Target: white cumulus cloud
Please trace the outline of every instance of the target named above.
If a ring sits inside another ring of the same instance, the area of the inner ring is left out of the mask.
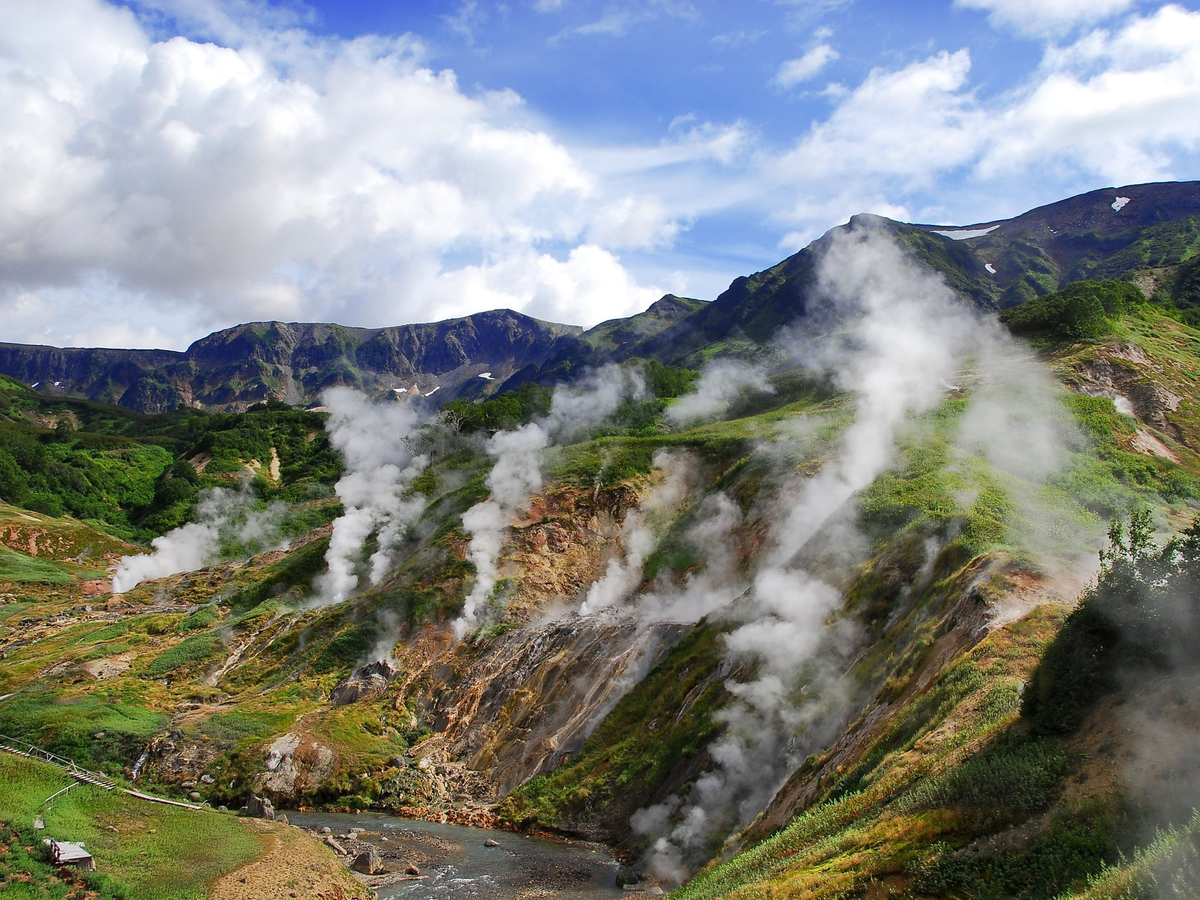
[[[773,83],[782,88],[789,89],[809,80],[815,76],[831,62],[839,58],[838,52],[829,44],[818,44],[800,57],[784,62],[774,77]]]
[[[1064,43],[1048,42],[1040,64],[1013,90],[982,97],[974,83],[970,50],[944,51],[893,69],[878,67],[839,96],[829,117],[816,123],[786,151],[766,162],[767,180],[793,188],[790,209],[776,209],[780,222],[813,226],[791,230],[784,242],[812,239],[840,215],[869,210],[901,218],[932,195],[953,202],[954,194],[982,196],[993,186],[992,215],[1021,212],[1004,206],[1012,192],[1050,183],[1048,200],[1063,194],[1062,183],[1081,187],[1194,177],[1194,170],[1183,163],[1200,151],[1200,119],[1183,111],[1200,108],[1200,12],[1166,4],[1147,15],[1128,15],[1114,28],[1092,30]]]
[[[1129,9],[1135,4],[1135,0],[955,0],[956,6],[986,11],[994,24],[1014,29],[1023,33],[1036,35],[1061,33],[1079,25],[1097,22]]]
[[[176,37],[156,42],[131,11],[96,0],[52,0],[38,7],[0,0],[5,23],[0,39],[0,249],[0,307],[14,307],[38,296],[54,328],[5,336],[79,344],[101,323],[56,290],[78,288],[99,275],[114,301],[154,319],[153,310],[173,307],[177,321],[210,328],[253,319],[332,319],[365,326],[429,319],[429,309],[453,316],[487,308],[488,294],[437,295],[440,278],[475,284],[461,260],[508,257],[504,282],[523,285],[513,296],[577,323],[598,307],[596,282],[629,290],[608,303],[619,307],[642,292],[615,259],[585,241],[612,240],[612,247],[668,244],[679,226],[654,199],[627,202],[598,194],[596,180],[561,142],[532,124],[518,97],[509,91],[466,93],[452,71],[428,68],[421,43],[410,36],[345,40],[238,28],[203,5],[194,15],[241,39],[234,47]],[[199,334],[176,332],[168,337],[178,347]]]

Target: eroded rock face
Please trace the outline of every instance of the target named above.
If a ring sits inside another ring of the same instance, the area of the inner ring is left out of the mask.
[[[1160,374],[1141,350],[1132,344],[1120,344],[1089,361],[1082,370],[1083,382],[1079,387],[1082,392],[1113,399],[1119,411],[1133,415],[1148,425],[1180,441],[1183,437],[1178,427],[1169,420],[1169,414],[1177,411],[1183,399],[1166,387],[1153,381],[1150,376]]]
[[[348,678],[334,687],[330,694],[329,701],[333,706],[341,706],[382,695],[398,674],[397,670],[388,660],[381,660],[360,667]]]
[[[276,739],[268,748],[264,762],[265,771],[256,780],[256,789],[270,794],[280,801],[287,803],[297,802],[308,791],[329,780],[334,772],[336,757],[332,750],[308,733],[290,732]]]
[[[252,795],[246,806],[246,814],[251,817],[272,820],[276,818],[275,811],[272,802],[268,799],[256,795]]]
[[[469,769],[486,772],[501,796],[532,776],[553,768],[583,744],[584,740],[631,686],[637,683],[684,633],[687,626],[671,623],[646,624],[595,617],[585,617],[512,631],[491,641],[481,653],[460,655],[448,662],[457,670],[422,697],[420,714],[430,722],[446,756],[463,761]]]

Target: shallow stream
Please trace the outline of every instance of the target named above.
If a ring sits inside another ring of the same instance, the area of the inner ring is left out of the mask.
[[[398,818],[375,814],[289,813],[290,823],[313,830],[329,827],[337,837],[358,828],[366,831],[359,837],[379,850],[388,869],[402,872],[409,862],[419,867],[423,878],[375,888],[381,900],[511,900],[551,898],[566,900],[597,900],[631,896],[615,886],[619,865],[602,845],[537,839],[511,833]],[[489,839],[500,844],[496,847],[484,846]]]

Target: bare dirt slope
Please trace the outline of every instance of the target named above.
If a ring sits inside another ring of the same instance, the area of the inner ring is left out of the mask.
[[[354,879],[329,850],[325,848],[309,835],[297,828],[258,820],[246,820],[246,826],[258,832],[263,849],[262,855],[215,881],[210,890],[211,900],[263,900],[267,898],[296,898],[300,900],[356,900],[368,898],[371,892]]]

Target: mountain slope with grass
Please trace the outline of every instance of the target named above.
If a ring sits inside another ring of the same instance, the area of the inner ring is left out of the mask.
[[[960,240],[866,216],[710,305],[668,297],[642,317],[593,329],[587,355],[548,357],[552,378],[527,367],[517,389],[449,400],[439,410],[334,391],[321,412],[267,402],[235,414],[182,409],[154,416],[0,383],[0,637],[0,730],[166,795],[236,808],[257,794],[284,806],[388,810],[411,816],[587,837],[617,846],[629,863],[621,878],[676,887],[678,897],[1137,897],[1194,871],[1193,768],[1200,732],[1191,654],[1200,480],[1200,334],[1159,282],[1187,273],[1190,243],[1130,268],[1063,282],[997,314],[1006,287],[969,298],[979,241],[1011,238],[1009,226]],[[1114,210],[1106,192],[1023,221],[1094,229],[1113,248],[1139,228],[1167,228],[1189,214],[1183,185],[1152,212],[1150,190]],[[1135,218],[1109,234],[1100,205]],[[0,816],[9,829],[25,828],[21,809]]]

